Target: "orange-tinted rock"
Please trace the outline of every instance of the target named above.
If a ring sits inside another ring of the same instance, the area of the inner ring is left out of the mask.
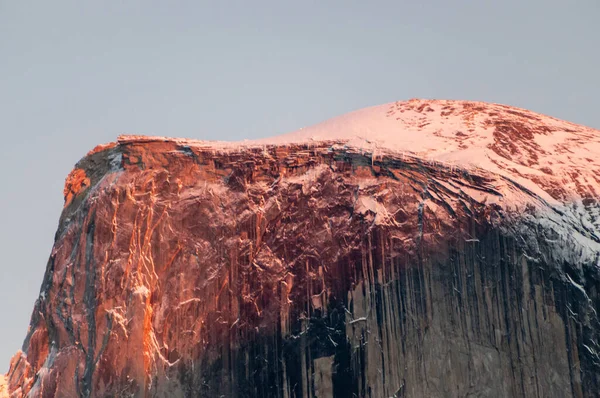
[[[87,178],[85,171],[76,167],[69,175],[66,180],[64,190],[65,206],[68,206],[71,202],[74,196],[78,195],[82,191],[89,186],[90,182],[89,178]]]
[[[6,380],[4,375],[0,375],[0,396],[1,398],[8,397],[8,389]]]
[[[87,154],[66,181],[64,210],[24,347],[12,360],[7,387],[16,396],[186,396],[227,397],[552,396],[595,396],[599,388],[598,325],[600,278],[594,246],[578,246],[556,226],[560,219],[533,193],[505,177],[482,170],[467,170],[394,153],[375,154],[355,148],[323,143],[230,147],[152,137],[122,136],[117,143]],[[577,222],[566,218],[561,229],[579,232]],[[520,208],[518,213],[504,205],[507,201]]]

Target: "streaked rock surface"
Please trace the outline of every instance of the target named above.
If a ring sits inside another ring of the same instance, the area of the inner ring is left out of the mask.
[[[450,397],[461,396],[594,397],[600,389],[599,324],[600,290],[600,132],[519,109],[481,103],[417,100],[372,108],[289,135],[258,141],[232,144],[153,137],[123,136],[115,143],[96,148],[78,163],[65,184],[65,206],[23,351],[13,357],[7,379],[12,396],[269,397]]]

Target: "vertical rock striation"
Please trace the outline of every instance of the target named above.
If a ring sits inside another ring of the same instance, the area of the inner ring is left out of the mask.
[[[65,183],[65,207],[22,351],[13,356],[6,383],[11,396],[154,397],[446,397],[461,396],[594,397],[600,389],[599,323],[600,291],[600,132],[514,108],[479,103],[417,100],[373,108],[290,135],[266,141],[230,144],[149,137],[119,137],[119,142],[96,148],[78,163]],[[366,140],[360,133],[377,132]]]

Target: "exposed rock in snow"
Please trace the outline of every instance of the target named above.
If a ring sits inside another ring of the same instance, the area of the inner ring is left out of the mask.
[[[65,207],[23,350],[12,359],[7,386],[14,395],[296,397],[595,396],[600,388],[599,325],[600,289],[600,132],[516,108],[472,102],[412,100],[365,109],[289,134],[262,140],[228,143],[154,137],[121,136],[117,142],[97,147],[78,163],[65,183]]]

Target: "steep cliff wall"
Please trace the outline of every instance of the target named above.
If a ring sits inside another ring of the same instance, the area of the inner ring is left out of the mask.
[[[600,388],[599,309],[600,269],[599,204],[594,184],[554,187],[540,179],[528,187],[509,174],[435,161],[424,156],[353,145],[346,140],[238,145],[222,145],[162,138],[122,137],[117,143],[97,148],[78,163],[65,185],[65,206],[24,347],[12,360],[7,385],[13,396],[108,396],[305,397],[596,396]],[[580,173],[572,181],[590,181],[590,174]]]

